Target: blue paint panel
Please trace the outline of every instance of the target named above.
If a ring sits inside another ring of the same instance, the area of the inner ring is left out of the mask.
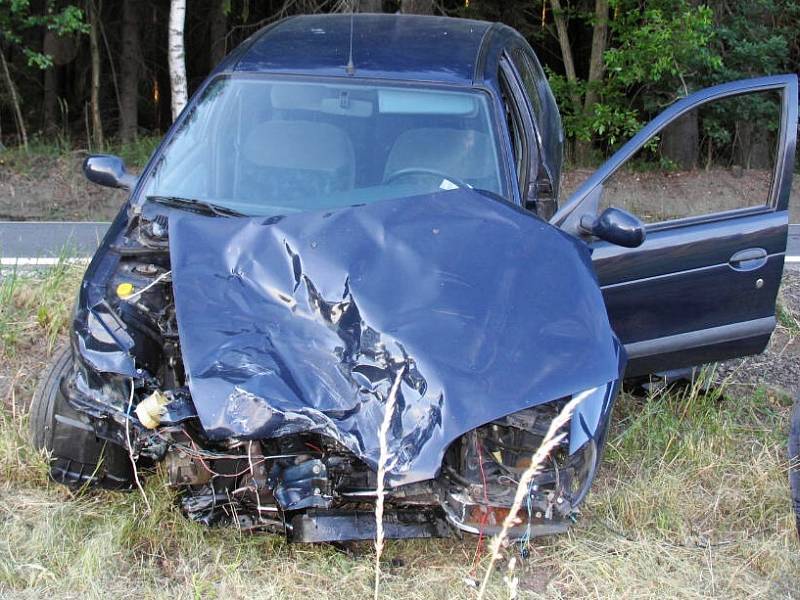
[[[352,23],[353,63],[357,77],[415,80],[471,84],[483,35],[492,24],[486,22],[430,16],[365,14],[353,15],[308,15],[285,20],[258,36],[235,64],[236,71],[281,73],[326,76],[347,76]]]

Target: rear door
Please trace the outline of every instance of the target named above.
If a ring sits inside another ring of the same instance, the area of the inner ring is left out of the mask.
[[[645,243],[637,248],[625,248],[587,238],[612,325],[630,355],[627,376],[640,376],[763,351],[775,326],[775,303],[782,276],[789,221],[789,197],[794,166],[798,111],[798,83],[795,74],[732,82],[697,92],[673,104],[636,135],[582,185],[550,222],[580,236],[577,223],[582,214],[597,214],[609,205],[625,209],[644,220],[648,231]]]

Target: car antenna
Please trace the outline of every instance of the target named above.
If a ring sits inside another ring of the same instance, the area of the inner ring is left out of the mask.
[[[350,29],[349,54],[349,58],[346,67],[346,74],[350,76],[355,75],[355,68],[353,60],[353,41],[354,19],[355,10],[351,10]]]

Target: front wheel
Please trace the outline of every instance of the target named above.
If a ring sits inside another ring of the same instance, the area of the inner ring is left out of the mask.
[[[130,487],[132,474],[129,457],[125,450],[119,446],[97,438],[93,428],[80,413],[70,406],[61,390],[61,380],[72,371],[72,354],[68,346],[57,350],[53,361],[45,371],[37,387],[32,400],[30,416],[30,427],[33,446],[38,450],[46,450],[50,458],[50,476],[54,481],[74,487],[93,486],[115,489]]]

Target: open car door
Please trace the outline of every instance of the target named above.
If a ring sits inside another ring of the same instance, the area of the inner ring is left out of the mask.
[[[775,303],[782,275],[788,233],[790,188],[794,166],[798,116],[798,77],[792,74],[737,81],[705,89],[677,101],[641,130],[584,183],[549,222],[584,238],[593,250],[593,260],[612,326],[629,353],[628,378],[762,352],[775,326]],[[604,207],[619,207],[637,216],[646,224],[646,240],[638,247],[627,249],[590,236],[580,224],[594,219]],[[656,150],[664,166],[666,153],[684,162],[682,173],[672,161],[669,173],[659,177],[640,168],[652,164]],[[650,161],[635,163],[637,153],[651,154]]]

